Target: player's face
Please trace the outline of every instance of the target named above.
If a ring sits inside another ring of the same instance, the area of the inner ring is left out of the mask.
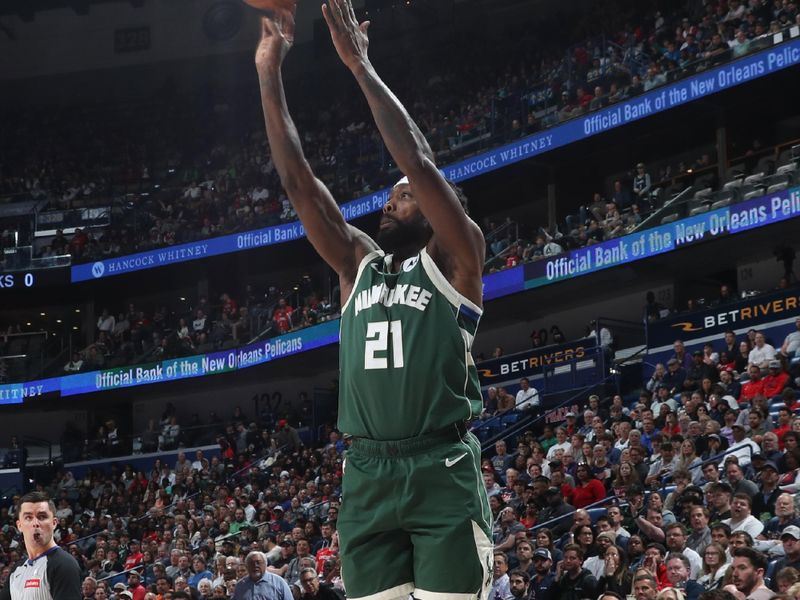
[[[26,545],[30,548],[45,548],[50,544],[57,521],[50,509],[47,502],[26,502],[21,505],[19,518],[17,522],[17,527],[23,534]]]
[[[388,252],[404,248],[411,248],[420,249],[428,242],[431,233],[429,225],[419,209],[409,184],[397,184],[392,190],[383,210],[376,239],[381,248]]]

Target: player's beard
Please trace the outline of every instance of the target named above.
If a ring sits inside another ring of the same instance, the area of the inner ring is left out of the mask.
[[[384,252],[400,255],[410,256],[416,253],[428,243],[432,234],[430,226],[427,221],[421,213],[417,213],[409,222],[399,221],[387,216],[382,217],[386,219],[391,219],[395,226],[380,228],[375,240]]]

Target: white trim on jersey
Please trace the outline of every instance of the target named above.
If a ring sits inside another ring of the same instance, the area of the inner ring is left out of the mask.
[[[364,270],[373,259],[380,256],[384,256],[384,252],[381,250],[374,250],[366,255],[362,260],[359,265],[355,279],[353,283],[353,286],[348,297],[342,306],[340,314],[344,313],[353,296],[358,283]]]
[[[428,276],[436,287],[448,300],[454,307],[459,308],[464,305],[481,316],[484,310],[465,297],[455,289],[442,273],[434,261],[427,252],[426,248],[423,248],[420,253],[422,265]]]

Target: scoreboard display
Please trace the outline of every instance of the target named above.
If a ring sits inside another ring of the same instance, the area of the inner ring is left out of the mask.
[[[70,283],[69,276],[69,266],[57,267],[41,269],[34,269],[18,271],[0,271],[0,294],[5,291],[19,291],[28,289],[32,290],[44,287],[66,285]]]

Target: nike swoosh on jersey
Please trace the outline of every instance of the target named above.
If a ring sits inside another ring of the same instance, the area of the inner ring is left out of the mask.
[[[468,454],[466,452],[461,455],[453,459],[447,458],[445,460],[445,464],[446,468],[450,468],[462,459]]]

